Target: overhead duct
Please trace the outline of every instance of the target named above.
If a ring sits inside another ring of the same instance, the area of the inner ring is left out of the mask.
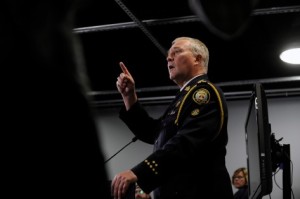
[[[258,0],[242,0],[244,1],[238,0],[189,0],[189,5],[191,9],[211,32],[217,36],[224,39],[230,39],[235,37],[239,35],[246,28],[251,15],[253,9],[256,7]]]

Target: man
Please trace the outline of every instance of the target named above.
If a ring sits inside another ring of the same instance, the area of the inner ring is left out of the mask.
[[[118,90],[122,96],[125,106],[120,113],[120,117],[137,137],[139,139],[147,143],[154,144],[154,152],[143,161],[130,170],[125,171],[120,173],[115,176],[112,183],[113,193],[115,197],[120,199],[123,194],[125,194],[130,183],[137,183],[144,192],[149,193],[154,190],[154,199],[167,199],[214,198],[218,199],[222,198],[227,199],[233,198],[233,194],[229,175],[225,165],[226,146],[228,141],[227,125],[228,117],[227,105],[221,90],[210,82],[207,77],[209,54],[207,47],[200,41],[196,39],[187,37],[181,37],[174,40],[168,54],[167,58],[169,77],[172,80],[180,87],[180,91],[162,116],[158,119],[151,118],[143,108],[139,102],[135,89],[135,83],[133,78],[128,70],[123,63],[119,63],[123,72],[118,78],[116,84]]]

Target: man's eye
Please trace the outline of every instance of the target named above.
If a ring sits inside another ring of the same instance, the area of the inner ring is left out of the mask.
[[[178,54],[182,51],[180,50],[176,50],[172,53],[177,54]]]

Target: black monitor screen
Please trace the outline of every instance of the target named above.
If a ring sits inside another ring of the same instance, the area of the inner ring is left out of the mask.
[[[272,190],[272,172],[271,153],[271,149],[270,145],[271,141],[271,129],[268,117],[268,113],[267,100],[263,87],[260,83],[256,83],[254,86],[250,101],[248,112],[245,125],[246,137],[247,158],[248,174],[248,181],[249,198],[261,198],[265,195],[270,194]]]

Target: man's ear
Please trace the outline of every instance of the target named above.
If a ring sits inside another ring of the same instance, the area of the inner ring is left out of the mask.
[[[195,62],[200,63],[203,61],[202,56],[199,54],[195,56]]]

